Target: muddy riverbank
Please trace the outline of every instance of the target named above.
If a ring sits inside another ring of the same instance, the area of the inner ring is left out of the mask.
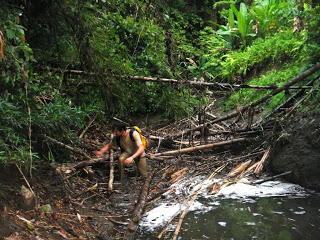
[[[1,192],[0,199],[1,204],[0,235],[6,239],[122,239],[128,225],[132,218],[131,214],[135,208],[145,179],[139,177],[134,165],[126,169],[126,179],[120,183],[116,165],[112,192],[108,191],[110,168],[109,161],[101,162],[87,168],[73,169],[72,167],[78,160],[73,157],[70,163],[49,162],[35,168],[30,177],[29,171],[19,169],[17,165],[1,166],[0,187]],[[149,211],[156,207],[158,203],[167,198],[174,204],[199,197],[193,192],[198,188],[210,195],[219,194],[220,190],[245,180],[252,182],[274,174],[291,170],[294,174],[286,176],[286,179],[317,190],[319,186],[318,179],[319,163],[318,158],[319,154],[319,118],[314,116],[309,118],[300,118],[295,120],[298,127],[282,128],[268,155],[268,146],[265,135],[254,135],[247,133],[248,141],[244,142],[195,151],[166,158],[162,160],[148,160],[148,170],[157,169],[150,183],[149,193],[144,210]],[[192,139],[175,141],[159,138],[152,143],[147,153],[163,152],[173,149],[177,150],[188,147],[192,144],[198,144],[200,135],[196,135]],[[190,122],[183,120],[176,124],[150,131],[150,135],[160,135],[165,136],[190,126]],[[195,186],[191,181],[186,187],[187,191],[177,195],[173,199],[169,198],[172,185],[188,183],[192,178],[198,176],[204,179],[201,185]],[[230,140],[230,132],[225,125],[215,125],[217,134],[209,137],[207,141],[218,142]],[[23,194],[22,185],[28,190],[35,193],[36,200],[31,207]],[[87,137],[101,143],[107,139],[105,135],[98,136],[104,131],[92,131]],[[231,138],[243,137],[244,132],[239,132]],[[135,237],[139,240],[139,234],[144,234],[139,227]],[[261,169],[255,173],[256,167],[261,162]],[[100,146],[91,146],[91,151]],[[293,160],[294,164],[284,164]],[[206,185],[215,179],[221,179]],[[185,211],[181,208],[179,214]],[[159,234],[158,230],[152,236]],[[174,226],[178,223],[176,218]]]

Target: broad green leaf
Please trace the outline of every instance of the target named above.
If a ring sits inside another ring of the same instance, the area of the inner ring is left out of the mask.
[[[234,13],[238,19],[239,12],[233,4],[231,4],[231,8]]]
[[[15,36],[15,32],[13,30],[9,29],[6,30],[8,40],[9,39],[13,39]]]
[[[240,6],[240,13],[243,13],[241,14],[246,15],[247,13],[247,8],[245,4],[243,3],[241,3]]]
[[[265,13],[259,8],[254,6],[250,8],[253,9],[255,13],[261,17],[264,17],[265,15]]]
[[[232,9],[229,9],[229,16],[228,20],[229,24],[229,28],[232,29],[234,28],[234,17]]]
[[[246,36],[246,28],[247,28],[244,15],[240,13],[239,12],[237,19],[238,17],[238,27],[239,31],[243,38],[244,37]]]
[[[232,35],[236,32],[234,31],[224,31],[219,29],[217,32],[218,34],[223,35]]]
[[[209,21],[220,28],[221,30],[226,31],[228,30],[227,26],[221,25],[212,21]]]

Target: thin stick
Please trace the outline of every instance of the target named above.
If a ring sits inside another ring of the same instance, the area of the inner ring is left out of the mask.
[[[80,135],[79,138],[81,139],[85,133],[89,128],[91,125],[95,120],[98,115],[98,113],[96,113],[96,114],[92,120],[90,121],[88,125],[83,131]]]
[[[114,163],[113,165],[114,159],[114,154],[113,149],[110,149],[110,174],[108,187],[108,191],[111,193],[113,189],[114,173]],[[113,134],[111,134],[111,139],[113,139]]]
[[[15,164],[19,171],[23,177],[26,183],[29,188],[29,189],[33,195],[35,200],[36,205],[35,205],[37,209],[38,207],[38,200],[28,181],[23,173],[21,169],[18,165],[17,163]]]
[[[18,165],[17,163],[15,164],[19,171],[23,177],[27,185],[34,196],[35,196],[35,194],[32,189],[29,183],[26,178],[21,169]]]
[[[197,196],[198,191],[192,198],[189,203],[185,210],[183,211],[180,217],[176,228],[172,240],[176,240],[178,236],[179,232],[181,228],[182,223],[185,216],[188,212],[189,209],[193,203]]]
[[[170,224],[177,215],[181,213],[181,209],[180,209],[176,211],[173,215],[168,221],[163,229],[157,237],[159,239],[161,239],[163,234],[167,231],[166,230]],[[185,202],[184,206],[186,204]]]
[[[31,127],[32,123],[31,116],[31,110],[29,105],[28,96],[27,84],[25,84],[26,100],[26,105],[27,105],[29,121],[28,120],[29,125],[28,129],[29,145],[30,164],[30,176],[32,177],[33,160],[32,155],[32,149],[31,132],[32,132]]]

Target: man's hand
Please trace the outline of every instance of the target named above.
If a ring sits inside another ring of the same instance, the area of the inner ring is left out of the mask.
[[[98,157],[100,157],[104,155],[104,153],[100,151],[94,151],[94,154]]]
[[[125,159],[124,164],[127,165],[128,165],[134,162],[134,158],[131,156],[132,157],[127,157],[129,158]]]

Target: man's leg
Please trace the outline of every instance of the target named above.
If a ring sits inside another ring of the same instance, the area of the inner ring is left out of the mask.
[[[146,157],[141,157],[139,161],[137,162],[139,163],[136,163],[139,174],[144,177],[147,177],[147,170]]]
[[[118,166],[120,174],[120,179],[121,181],[125,179],[125,174],[124,163],[125,159],[126,159],[131,156],[128,154],[130,153],[124,152],[122,153],[121,154],[119,158],[118,165]]]

